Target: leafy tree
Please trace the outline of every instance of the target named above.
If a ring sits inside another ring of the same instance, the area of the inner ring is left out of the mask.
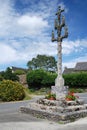
[[[14,73],[12,73],[12,70],[8,67],[5,72],[1,72],[1,77],[2,75],[3,79],[15,81],[19,81],[19,77]]]
[[[31,61],[28,61],[27,65],[29,69],[34,70],[39,69],[43,69],[47,71],[56,71],[56,69],[57,67],[55,58],[52,56],[41,55],[37,55],[37,57],[32,59]]]

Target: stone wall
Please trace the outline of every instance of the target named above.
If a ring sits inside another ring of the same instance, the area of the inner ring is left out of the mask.
[[[24,75],[18,75],[19,79],[19,81],[23,86],[28,87],[28,85],[26,79],[26,74],[22,74]]]

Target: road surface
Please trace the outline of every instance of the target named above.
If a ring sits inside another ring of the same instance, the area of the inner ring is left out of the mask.
[[[87,130],[87,117],[82,119],[79,119],[79,120],[72,123],[67,124],[63,125],[65,124],[60,124],[50,121],[39,119],[36,118],[28,114],[24,114],[19,112],[20,105],[21,106],[25,106],[30,102],[32,102],[32,100],[30,101],[26,101],[14,102],[4,103],[0,103],[0,130]],[[85,100],[86,103],[87,101],[87,93],[83,93],[85,94],[78,94],[80,98]],[[35,100],[34,98],[33,101]]]

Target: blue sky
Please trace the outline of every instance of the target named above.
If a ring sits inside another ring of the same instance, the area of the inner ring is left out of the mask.
[[[77,62],[87,61],[87,23],[87,0],[84,0],[84,2],[80,0],[29,0],[0,0],[0,71],[5,70],[6,70],[7,67],[12,66],[20,67],[24,68],[28,67],[26,65],[28,61],[35,57],[39,54],[43,54],[50,55],[56,57],[57,55],[57,43],[55,42],[51,42],[51,33],[54,28],[54,19],[56,18],[55,13],[57,12],[59,4],[63,8],[65,8],[65,12],[63,14],[65,15],[66,21],[67,27],[68,25],[69,34],[68,38],[64,40],[62,44],[63,60],[63,67],[67,66],[68,67],[74,67]]]

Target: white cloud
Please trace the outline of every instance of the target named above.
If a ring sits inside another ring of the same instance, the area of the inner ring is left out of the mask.
[[[71,41],[67,40],[62,43],[63,49],[63,54],[68,55],[74,52],[78,52],[83,51],[84,47],[87,48],[87,39],[80,39],[82,40],[77,39],[76,41]]]
[[[37,56],[39,54],[44,54],[48,55],[57,56],[57,45],[58,44],[54,43],[48,41],[50,40],[46,41],[46,38],[44,41],[43,39],[41,43],[40,41],[38,42],[34,42],[36,41],[29,42],[29,40],[26,40],[24,45],[24,41],[21,40],[20,42],[18,41],[13,40],[9,41],[12,43],[10,44],[0,43],[0,52],[2,55],[0,57],[1,64],[2,63],[10,62],[15,61],[19,61],[17,60],[22,61],[27,62],[27,61],[32,59],[32,58]],[[80,42],[76,42],[79,43],[81,44],[75,45],[76,43],[70,41],[70,43],[68,40],[68,43],[62,43],[64,44],[63,49],[63,56],[64,54],[64,53],[69,55],[73,53],[77,47],[77,52],[78,50],[78,49],[82,43]],[[63,66],[67,66],[70,67],[74,66],[76,62],[81,61],[85,61],[87,59],[87,55],[85,54],[86,55],[81,57],[80,55],[78,59],[75,59],[65,63],[63,63]],[[2,56],[3,54],[3,58]]]
[[[35,57],[39,54],[54,55],[56,55],[56,49],[55,51],[56,45],[54,44],[53,46],[51,43],[47,43],[39,42],[40,43],[35,42],[29,43],[25,43],[28,45],[24,46],[24,45],[21,41],[20,43],[16,41],[10,41],[13,42],[9,45],[4,43],[0,43],[0,55],[1,53],[0,58],[0,64],[4,64],[14,62],[21,62],[19,61],[24,62],[22,61],[26,62],[25,65],[29,59],[30,60],[34,57]]]
[[[16,51],[8,45],[4,44],[5,43],[0,43],[0,64],[8,63],[16,60],[17,58]],[[16,59],[15,60],[15,58],[16,58]]]
[[[7,35],[8,33],[8,32],[10,25],[10,21],[11,17],[10,12],[12,12],[12,10],[10,6],[9,7],[10,2],[7,0],[8,1],[5,0],[4,1],[0,1],[0,6],[1,4],[0,11],[0,31],[1,29],[0,33],[0,37],[3,36]]]
[[[24,15],[18,18],[18,23],[19,27],[22,27],[20,28],[24,30],[22,31],[28,32],[28,35],[36,35],[41,34],[44,29],[48,27],[48,22],[41,17],[40,16],[36,16],[32,15],[34,16],[28,15]]]

